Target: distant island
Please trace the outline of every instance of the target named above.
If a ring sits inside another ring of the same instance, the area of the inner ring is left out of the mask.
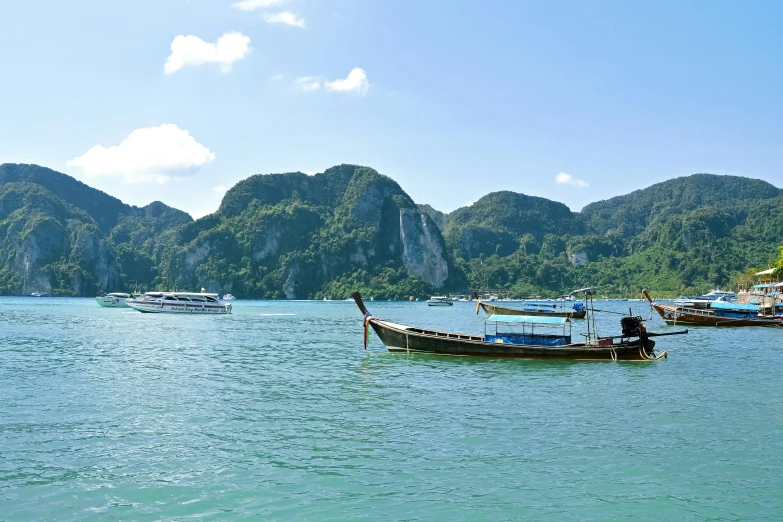
[[[229,189],[216,213],[194,221],[188,214],[158,202],[142,207],[130,206],[67,175],[37,165],[5,164],[0,165],[0,295],[26,295],[39,291],[64,296],[93,296],[105,291],[200,289],[248,298],[287,299],[343,299],[356,290],[379,299],[406,299],[487,286],[508,290],[510,297],[555,296],[581,286],[607,284],[606,296],[637,296],[643,286],[660,293],[692,294],[737,283],[749,269],[765,268],[778,261],[783,240],[783,191],[764,181],[740,177],[696,174],[659,183],[626,195],[591,204],[578,213],[555,201],[507,191],[489,193],[471,205],[446,214],[412,200],[395,181],[367,167],[342,164],[310,177],[302,172],[251,176]]]

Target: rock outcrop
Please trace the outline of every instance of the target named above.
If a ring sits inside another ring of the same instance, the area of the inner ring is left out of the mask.
[[[427,215],[413,209],[400,209],[400,235],[402,240],[403,250],[402,258],[403,266],[410,272],[436,288],[442,288],[445,284],[449,275],[448,267],[443,240],[433,220]]]

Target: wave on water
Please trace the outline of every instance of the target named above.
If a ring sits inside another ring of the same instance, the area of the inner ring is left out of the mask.
[[[298,314],[292,313],[263,313],[258,315],[262,316],[295,316]]]

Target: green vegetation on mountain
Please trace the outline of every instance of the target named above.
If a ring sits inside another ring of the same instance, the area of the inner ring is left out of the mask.
[[[619,197],[591,204],[576,214],[559,202],[505,191],[488,194],[469,206],[445,215],[426,204],[415,204],[396,182],[367,167],[341,165],[311,177],[302,173],[254,175],[229,189],[216,213],[194,221],[187,214],[157,202],[138,209],[65,175],[34,165],[0,165],[0,294],[25,294],[39,290],[61,295],[88,295],[125,289],[199,289],[258,298],[346,298],[354,289],[377,298],[401,299],[467,288],[506,287],[513,296],[556,295],[581,286],[610,284],[606,295],[636,295],[643,286],[664,294],[694,293],[748,279],[748,269],[783,264],[783,191],[765,182],[746,178],[700,174],[671,180]]]
[[[63,174],[35,165],[2,164],[0,168],[0,295],[28,294],[35,291],[49,292],[55,295],[95,295],[105,290],[114,291],[131,287],[135,281],[149,287],[157,276],[156,266],[165,250],[165,245],[174,237],[172,231],[193,220],[187,214],[157,202],[142,208],[126,205],[119,200]]]
[[[239,183],[227,192],[217,212],[180,229],[176,246],[171,248],[160,267],[160,282],[169,287],[205,287],[242,296],[264,298],[301,298],[344,297],[358,288],[373,296],[396,299],[429,293],[445,284],[449,276],[445,249],[438,228],[428,215],[421,213],[413,202],[393,180],[365,167],[342,165],[313,176],[297,173],[253,176]]]
[[[769,266],[783,237],[783,195],[781,190],[763,181],[737,177],[699,174],[667,181],[633,193],[588,205],[578,214],[532,200],[518,211],[508,198],[488,206],[483,201],[499,201],[504,193],[489,194],[473,205],[450,213],[444,233],[457,266],[462,268],[473,286],[508,287],[514,296],[551,295],[581,286],[612,284],[607,295],[635,295],[642,286],[666,293],[697,293],[712,287],[730,285],[740,272],[754,266]],[[543,221],[537,228],[526,224],[515,229],[500,221],[499,217],[515,212],[521,216],[511,223],[527,223],[525,212]]]

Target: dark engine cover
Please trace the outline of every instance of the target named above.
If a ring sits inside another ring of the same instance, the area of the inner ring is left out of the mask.
[[[622,335],[625,337],[636,337],[640,336],[640,331],[642,323],[641,317],[622,317],[621,322]]]

